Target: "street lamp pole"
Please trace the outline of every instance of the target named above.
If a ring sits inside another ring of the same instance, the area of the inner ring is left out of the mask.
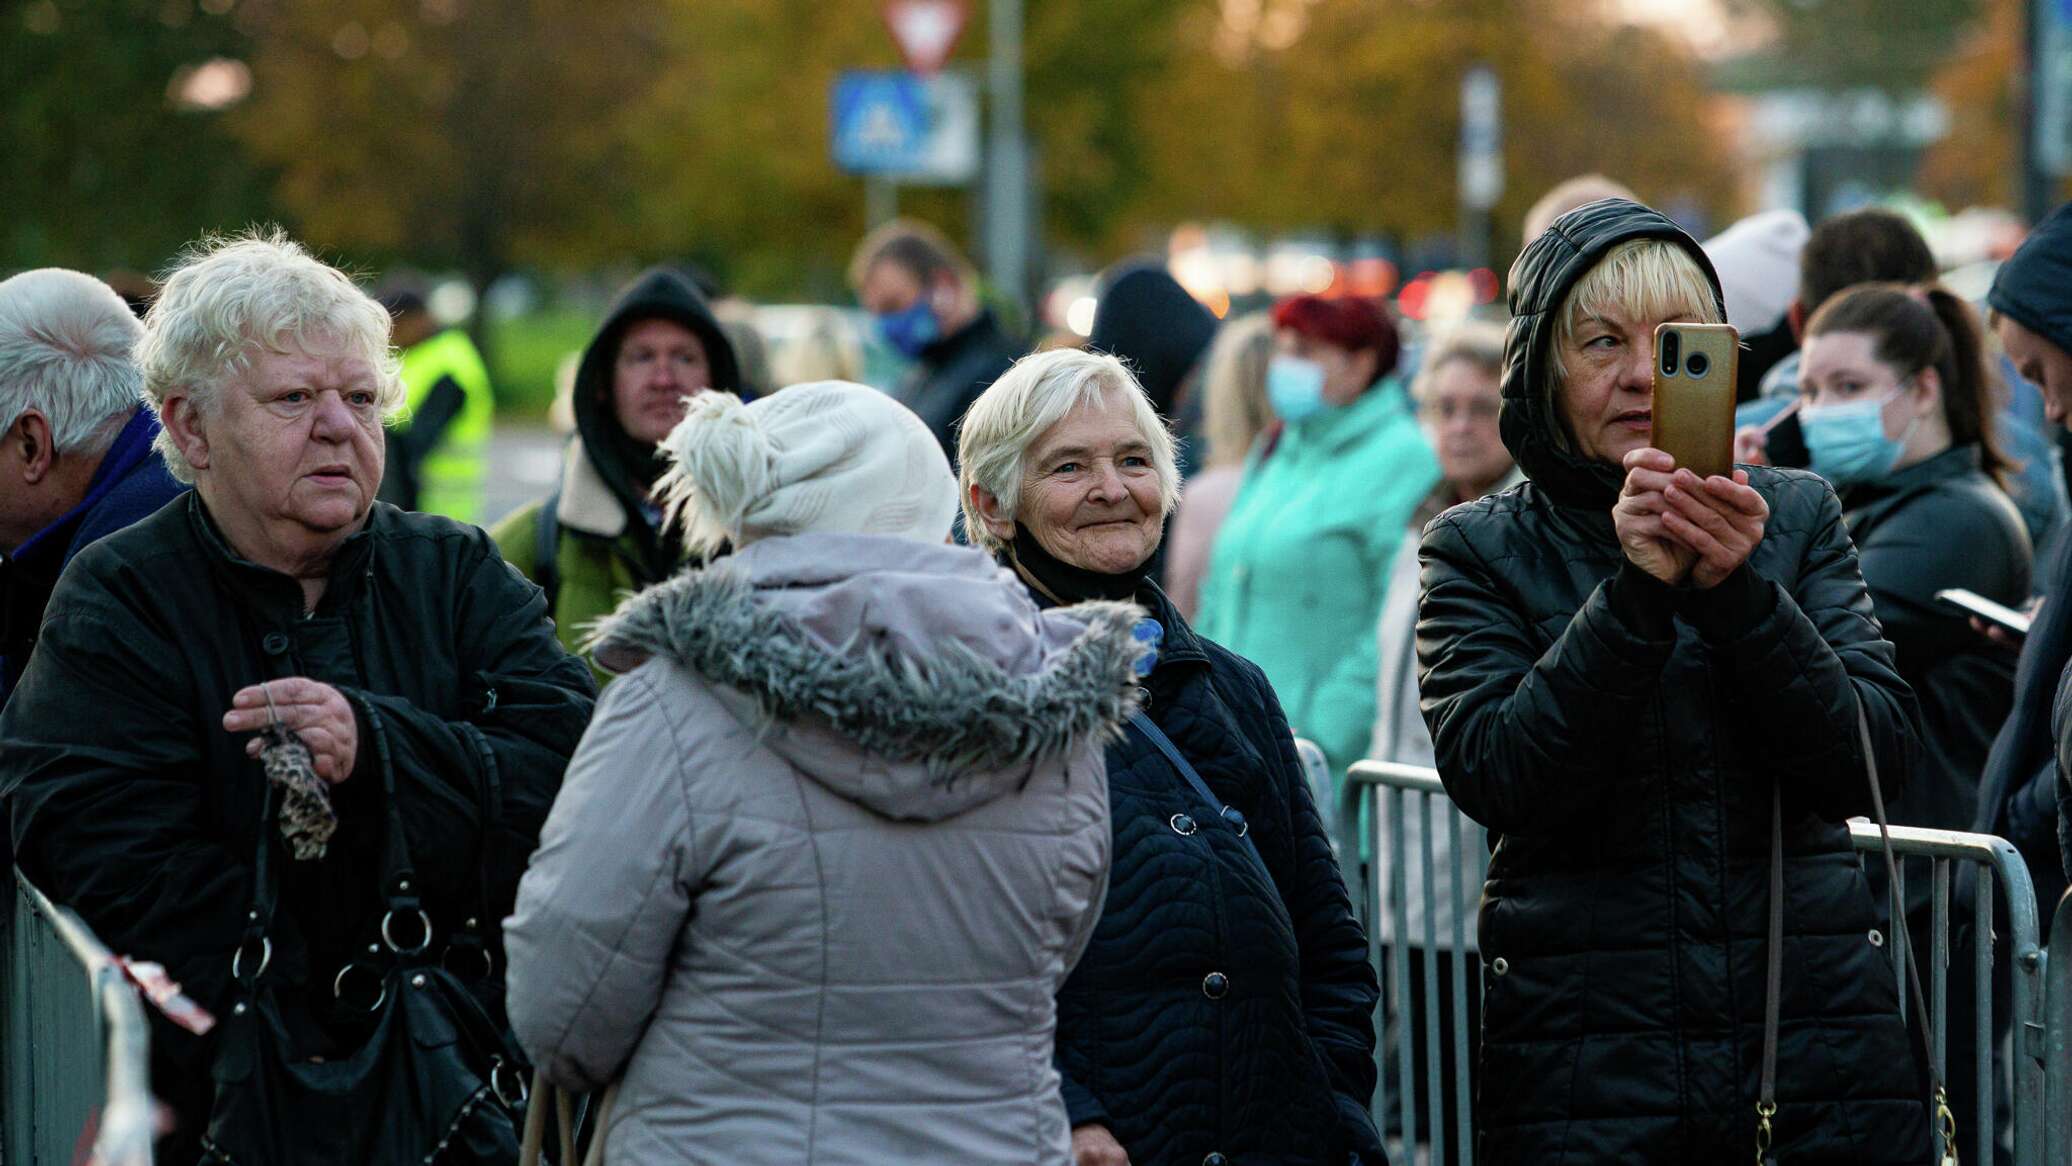
[[[1029,290],[1030,199],[1028,153],[1023,120],[1023,0],[989,0],[989,86],[991,90],[986,204],[987,231],[986,252],[991,278],[998,291],[1019,306],[1025,303]]]

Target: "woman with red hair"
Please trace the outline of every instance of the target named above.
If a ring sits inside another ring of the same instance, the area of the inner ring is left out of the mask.
[[[1261,666],[1279,696],[1295,731],[1322,746],[1335,774],[1362,755],[1372,726],[1377,665],[1373,630],[1391,562],[1412,512],[1438,481],[1439,469],[1396,375],[1401,342],[1386,309],[1376,300],[1305,295],[1286,299],[1274,307],[1275,353],[1267,373],[1268,396],[1283,429],[1254,453],[1229,516],[1218,533],[1201,591],[1200,630]]]

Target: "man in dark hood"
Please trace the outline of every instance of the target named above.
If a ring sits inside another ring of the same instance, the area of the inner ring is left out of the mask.
[[[2060,761],[2072,717],[2072,699],[2056,697],[2072,651],[2072,597],[2060,594],[2072,580],[2072,539],[2061,535],[2050,552],[2055,561],[2040,570],[2052,583],[2021,649],[2013,711],[1996,740],[1981,781],[1979,813],[1974,829],[2006,837],[2024,854],[2038,895],[2037,906],[2047,927],[2051,909],[2072,876],[2072,784]],[[2017,373],[2040,388],[2052,427],[2072,425],[2072,203],[2047,216],[1999,270],[1987,298],[1990,324]]]
[[[1196,443],[1188,438],[1200,429],[1202,403],[1196,389],[1203,357],[1215,335],[1220,321],[1185,289],[1158,262],[1138,260],[1116,266],[1104,274],[1088,348],[1122,358],[1132,367],[1157,413],[1172,420],[1181,439],[1181,472],[1191,474],[1194,459],[1188,455]]]
[[[740,375],[734,349],[703,297],[680,273],[658,267],[642,275],[621,293],[583,354],[576,377],[572,403],[577,431],[565,450],[561,485],[551,497],[522,508],[498,523],[491,532],[508,561],[545,590],[562,642],[574,651],[584,624],[613,610],[619,594],[659,582],[674,572],[686,558],[678,537],[661,529],[660,510],[649,493],[664,467],[655,447],[683,416],[687,398],[708,389],[739,392]]]

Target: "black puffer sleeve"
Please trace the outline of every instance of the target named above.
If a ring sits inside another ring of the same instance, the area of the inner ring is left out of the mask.
[[[1723,684],[1732,697],[1744,737],[1763,742],[1764,765],[1781,778],[1785,801],[1834,822],[1871,812],[1857,717],[1859,705],[1867,718],[1885,802],[1896,800],[1905,789],[1918,757],[1918,706],[1912,691],[1897,673],[1894,648],[1883,636],[1836,496],[1826,483],[1809,474],[1768,471],[1764,475],[1772,511],[1764,539],[1794,540],[1802,546],[1797,576],[1788,587],[1767,581],[1776,596],[1768,615],[1740,634],[1713,646],[1728,671]]]
[[[1594,590],[1548,649],[1537,650],[1530,620],[1501,584],[1501,576],[1476,552],[1464,523],[1507,520],[1505,515],[1470,508],[1463,514],[1445,514],[1428,526],[1421,544],[1421,601],[1417,635],[1421,709],[1433,739],[1438,769],[1450,796],[1471,818],[1499,833],[1539,833],[1595,814],[1614,786],[1616,767],[1605,764],[1605,742],[1621,737],[1650,699],[1675,643],[1673,630],[1642,582],[1617,573]]]

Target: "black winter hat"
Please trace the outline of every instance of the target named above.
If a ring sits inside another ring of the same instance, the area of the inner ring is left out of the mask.
[[[1987,297],[1989,307],[2011,318],[2068,353],[2072,353],[2072,202],[2058,208],[2035,227],[2012,257],[1999,268]]]
[[[1153,406],[1163,415],[1169,414],[1181,383],[1213,339],[1220,321],[1155,261],[1140,261],[1112,268],[1104,277],[1088,347],[1129,361]]]

